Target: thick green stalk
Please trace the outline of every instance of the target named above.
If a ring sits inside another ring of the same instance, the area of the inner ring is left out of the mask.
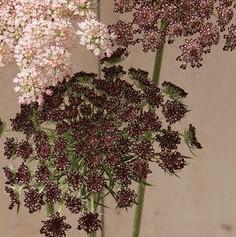
[[[95,205],[96,200],[96,196],[93,192],[90,196],[89,207],[90,212],[94,213],[96,210],[96,203]],[[88,235],[90,237],[96,237],[96,232],[93,232]]]
[[[158,85],[159,85],[160,79],[161,68],[163,59],[164,47],[160,49],[156,52],[154,67],[153,70],[153,75],[152,79],[155,84]]]
[[[104,209],[105,202],[104,198],[102,196],[103,196],[103,192],[101,192],[101,233],[101,237],[105,237],[105,207]],[[97,18],[100,22],[101,18],[101,0],[97,0]],[[99,59],[98,58],[97,70],[98,74],[98,77],[100,80],[101,76],[101,64]]]
[[[145,190],[145,183],[142,181],[141,181],[138,186],[138,192],[137,203],[135,211],[134,223],[133,228],[133,232],[132,237],[139,237],[140,235],[141,226],[142,218],[143,206],[144,202]]]
[[[133,228],[133,232],[132,237],[139,237],[140,235],[141,226],[143,209],[145,193],[145,184],[146,180],[142,180],[138,185],[138,189],[137,204],[135,210],[134,223]],[[156,53],[153,71],[153,75],[152,79],[156,85],[158,85],[160,81],[160,75],[162,62],[163,56],[164,48],[161,49],[156,52]]]
[[[105,206],[104,208],[105,202],[105,198],[103,197],[101,197],[101,202],[100,200],[101,204],[101,237],[105,237]],[[101,192],[101,196],[103,196],[103,192]]]

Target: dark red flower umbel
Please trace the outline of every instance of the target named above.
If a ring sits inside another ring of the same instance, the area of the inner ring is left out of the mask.
[[[15,165],[3,168],[6,178],[6,191],[11,198],[10,208],[20,207],[20,199],[31,214],[40,210],[46,205],[64,206],[73,214],[82,214],[78,222],[78,229],[90,233],[98,230],[101,226],[100,214],[89,209],[92,196],[96,207],[100,204],[101,191],[106,195],[111,195],[116,202],[117,208],[128,208],[135,204],[136,198],[136,192],[130,188],[135,183],[146,178],[152,171],[150,167],[152,162],[158,164],[165,172],[176,174],[185,167],[185,156],[181,155],[178,145],[185,141],[190,149],[201,148],[201,144],[197,141],[195,128],[191,125],[185,132],[182,140],[182,132],[178,131],[177,126],[173,130],[172,125],[176,124],[189,112],[183,102],[187,94],[183,89],[166,81],[160,89],[148,78],[148,73],[142,70],[131,68],[127,73],[122,66],[105,66],[102,71],[102,75],[99,79],[95,74],[82,72],[75,74],[69,81],[65,80],[57,86],[50,88],[52,95],[44,95],[44,104],[39,107],[37,104],[25,105],[12,121],[13,130],[22,132],[26,135],[25,139],[18,142],[16,138],[7,138],[5,145],[5,155],[7,159],[12,161]],[[41,229],[41,233],[48,237],[64,237],[70,226],[64,222],[65,218],[55,211],[48,220],[43,221],[44,225]],[[147,27],[138,15],[140,27]],[[153,20],[152,16],[146,15],[147,19]],[[20,164],[14,160],[20,160]]]
[[[60,216],[60,215],[57,211],[57,213],[51,215],[51,217],[47,220],[41,222],[44,224],[40,231],[40,233],[45,235],[47,237],[65,237],[66,235],[66,230],[67,232],[70,228],[71,230],[71,225],[68,224],[64,222],[66,218],[65,216]]]
[[[78,228],[79,230],[83,230],[87,232],[88,233],[96,232],[100,227],[101,229],[101,220],[98,219],[98,213],[95,213],[87,212],[83,214],[78,221]]]

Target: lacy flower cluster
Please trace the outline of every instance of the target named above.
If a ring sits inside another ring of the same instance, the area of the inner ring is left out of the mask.
[[[20,93],[19,102],[24,103],[36,102],[43,103],[42,93],[46,91],[49,95],[51,91],[45,89],[51,86],[55,86],[58,82],[63,80],[67,75],[71,76],[71,48],[76,45],[76,39],[79,38],[82,45],[84,45],[98,56],[109,56],[112,51],[112,37],[104,25],[96,20],[96,16],[93,10],[95,2],[92,0],[30,0],[2,0],[0,4],[0,66],[6,65],[16,61],[20,71],[14,80],[16,84],[15,90]],[[78,27],[74,23],[78,21]]]
[[[61,82],[55,87],[49,89],[54,93],[50,96],[44,93],[44,104],[39,107],[36,103],[29,105],[21,105],[21,110],[11,122],[13,130],[25,134],[26,139],[18,141],[15,137],[7,138],[5,145],[5,158],[12,160],[12,165],[3,169],[7,178],[5,190],[11,198],[10,209],[23,205],[32,213],[39,211],[45,205],[54,206],[54,210],[49,218],[43,222],[41,233],[48,237],[65,236],[65,232],[72,227],[65,222],[65,217],[61,213],[63,206],[73,213],[78,215],[78,229],[90,233],[98,230],[102,225],[96,210],[100,203],[100,198],[110,195],[115,199],[117,208],[129,208],[136,202],[136,192],[132,188],[132,184],[146,178],[151,171],[150,166],[152,162],[168,173],[177,175],[177,173],[185,167],[187,156],[182,155],[178,149],[180,143],[185,142],[191,150],[196,148],[201,150],[201,146],[196,137],[195,127],[190,124],[184,132],[174,130],[172,126],[182,119],[188,111],[188,107],[181,102],[188,95],[184,90],[169,82],[164,82],[161,90],[148,79],[148,73],[139,69],[132,68],[126,73],[121,66],[103,67],[102,79],[93,74],[82,72],[75,74],[71,80]],[[95,204],[94,209],[89,208],[92,200]]]
[[[234,50],[236,47],[236,24],[234,23],[235,1],[231,0],[161,0],[157,1],[149,0],[115,0],[115,12],[122,13],[128,13],[132,17],[128,22],[121,20],[115,24],[110,26],[110,31],[115,33],[117,37],[116,41],[118,45],[125,47],[139,43],[141,43],[145,52],[149,51],[155,51],[164,47],[166,42],[173,43],[177,38],[185,38],[185,43],[180,46],[181,53],[177,60],[181,62],[181,68],[185,69],[188,64],[194,67],[201,67],[204,54],[210,53],[212,46],[219,44],[220,38],[225,38],[225,43],[224,50]]]

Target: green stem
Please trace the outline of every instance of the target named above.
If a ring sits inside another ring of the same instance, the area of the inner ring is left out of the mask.
[[[135,211],[134,224],[133,228],[133,232],[132,237],[139,237],[140,235],[141,226],[142,218],[143,208],[145,192],[145,183],[142,181],[141,181],[138,186],[138,190],[137,203]]]
[[[96,232],[93,232],[88,235],[90,237],[96,237]]]
[[[96,232],[93,232],[89,234],[89,237],[96,237]]]
[[[101,202],[100,200],[101,204],[101,237],[105,237],[105,206],[104,208],[105,202],[105,197],[103,197],[103,192],[101,192]]]
[[[95,195],[93,192],[90,197],[90,210],[93,214],[94,213],[96,209],[95,206]]]
[[[153,75],[152,79],[154,83],[158,86],[160,81],[160,76],[163,56],[164,51],[164,47],[160,49],[156,52],[154,67],[153,70]]]
[[[50,217],[54,212],[54,205],[52,203],[48,203],[46,204],[47,216]]]
[[[103,196],[103,192],[101,192],[101,237],[105,237],[105,207],[104,209],[105,201]],[[100,22],[101,18],[101,0],[97,0],[97,18]],[[102,70],[101,64],[99,59],[98,58],[97,68],[98,76],[99,80],[101,78]]]
[[[90,212],[94,213],[96,210],[96,206],[95,201],[96,197],[94,193],[93,192],[90,196],[89,206]],[[93,233],[88,234],[88,237],[96,237],[96,232],[91,232]]]
[[[145,193],[145,184],[146,180],[145,179],[139,182],[138,186],[137,205],[136,204],[135,212],[133,228],[133,232],[132,237],[139,237],[140,235],[141,226],[143,209]],[[160,81],[160,77],[162,61],[163,57],[164,48],[160,49],[156,52],[154,67],[153,70],[153,75],[152,79],[155,84],[158,85]]]

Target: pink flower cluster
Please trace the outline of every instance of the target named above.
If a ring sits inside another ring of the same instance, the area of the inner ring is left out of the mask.
[[[110,56],[111,52],[113,36],[109,35],[108,31],[105,25],[96,20],[96,15],[93,11],[94,0],[90,0],[27,0],[3,0],[0,4],[0,66],[2,67],[15,61],[20,70],[14,80],[16,84],[15,90],[20,93],[19,102],[22,104],[27,104],[33,102],[43,103],[43,93],[51,94],[52,92],[46,88],[54,86],[61,81],[67,76],[70,77],[72,72],[71,61],[71,50],[76,43],[78,36],[80,37],[80,43],[100,57],[105,56]],[[74,23],[77,22],[79,27]]]

